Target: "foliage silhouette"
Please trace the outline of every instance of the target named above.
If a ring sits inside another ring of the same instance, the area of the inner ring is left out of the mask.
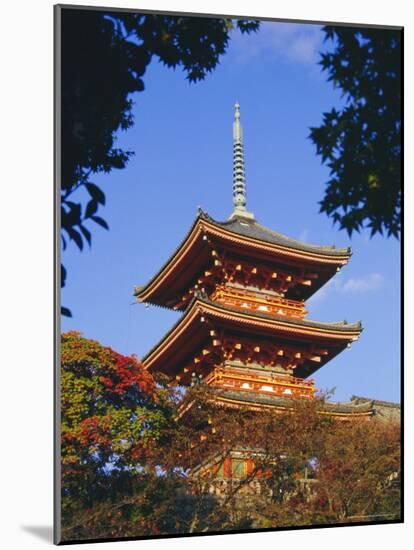
[[[320,211],[325,213],[351,236],[353,232],[368,227],[372,236],[377,233],[398,238],[401,226],[400,216],[401,212],[401,44],[402,34],[399,30],[371,28],[360,28],[324,26],[325,40],[333,42],[334,48],[332,52],[322,54],[320,64],[334,86],[340,88],[346,100],[345,106],[338,110],[334,108],[323,115],[323,125],[311,128],[310,137],[316,146],[317,153],[331,171],[324,198],[320,203]]]
[[[105,194],[91,179],[94,174],[124,168],[134,152],[117,148],[115,142],[115,135],[118,130],[126,130],[134,124],[132,94],[144,91],[143,77],[151,60],[156,57],[168,68],[182,68],[189,82],[201,81],[216,67],[227,48],[232,30],[238,28],[243,34],[258,30],[258,22],[246,20],[234,21],[228,18],[205,18],[72,9],[62,7],[62,150],[61,205],[62,246],[65,250],[70,239],[81,250],[91,243],[90,221],[108,230],[108,224],[97,212],[105,203]],[[86,194],[74,193],[82,189]],[[63,314],[71,313],[65,308]],[[64,275],[61,286],[65,285]]]

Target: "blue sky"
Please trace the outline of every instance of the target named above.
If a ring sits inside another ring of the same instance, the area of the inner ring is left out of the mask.
[[[336,388],[334,400],[347,400],[354,394],[399,402],[400,382],[400,245],[395,239],[369,238],[368,232],[349,238],[337,229],[325,215],[318,213],[318,201],[322,199],[328,174],[308,137],[309,127],[321,124],[323,112],[341,104],[339,92],[334,90],[317,64],[318,52],[325,48],[322,31],[315,25],[280,23],[264,23],[259,33],[247,37],[235,32],[230,46],[217,69],[202,82],[190,85],[182,72],[165,68],[154,59],[144,76],[145,91],[134,96],[135,127],[119,134],[117,145],[137,152],[125,169],[92,178],[106,192],[107,204],[100,212],[110,225],[110,232],[94,225],[92,248],[81,253],[72,242],[62,257],[68,272],[67,286],[62,292],[62,304],[72,309],[73,319],[62,318],[62,330],[77,329],[122,353],[141,356],[159,340],[181,314],[153,306],[133,305],[133,286],[145,283],[166,261],[189,230],[199,205],[217,220],[225,220],[232,211],[232,127],[234,102],[240,101],[244,135],[249,208],[259,222],[275,230],[308,243],[352,246],[353,252],[349,265],[308,301],[309,318],[322,321],[362,320],[364,329],[360,340],[313,376],[320,389]]]

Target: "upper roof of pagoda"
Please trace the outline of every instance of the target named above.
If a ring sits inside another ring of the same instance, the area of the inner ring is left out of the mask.
[[[280,284],[284,276],[290,285],[272,289],[280,292],[288,298],[299,300],[307,299],[326,283],[338,269],[347,263],[351,254],[350,248],[335,248],[335,246],[321,246],[304,243],[286,236],[262,225],[256,220],[254,214],[247,209],[247,191],[244,156],[243,133],[240,117],[240,105],[236,102],[233,126],[233,211],[227,221],[217,221],[200,209],[193,224],[184,240],[160,270],[146,285],[135,288],[135,294],[139,301],[182,310],[188,305],[188,292],[199,284],[203,287],[201,279],[208,276],[205,272],[211,272],[210,267],[221,265],[219,255],[227,257],[225,269],[220,273],[214,270],[215,283],[224,283],[220,278],[226,276],[230,281],[229,264],[235,260],[238,267],[256,274],[260,270],[255,282],[265,281],[268,274],[276,279],[280,276],[275,286]]]
[[[289,237],[273,230],[260,224],[255,220],[248,220],[242,217],[234,216],[233,218],[223,222],[218,222],[212,219],[208,214],[203,212],[202,216],[213,223],[227,230],[246,237],[267,243],[277,245],[288,251],[289,249],[300,252],[321,257],[326,256],[334,258],[341,257],[345,257],[349,258],[351,254],[350,247],[344,248],[337,248],[334,246],[325,246],[308,244]]]
[[[185,312],[165,336],[142,359],[143,366],[152,371],[161,371],[173,377],[182,371],[183,366],[211,339],[211,328],[229,329],[247,337],[254,334],[256,338],[268,338],[280,341],[295,343],[299,341],[304,344],[327,347],[326,352],[316,364],[311,361],[297,368],[296,374],[301,377],[308,377],[358,338],[363,329],[360,322],[352,323],[342,322],[319,322],[307,319],[291,319],[281,316],[270,315],[263,312],[250,312],[216,303],[199,293],[195,296]]]
[[[175,296],[184,293],[194,282],[200,272],[208,267],[213,249],[217,248],[254,262],[263,262],[273,265],[282,265],[288,270],[292,268],[307,268],[319,274],[318,280],[311,286],[301,289],[301,298],[307,299],[329,280],[338,270],[347,263],[351,254],[351,248],[336,248],[332,246],[320,246],[303,243],[272,230],[260,224],[256,220],[237,216],[222,222],[215,220],[200,208],[198,214],[186,237],[164,265],[146,285],[135,288],[135,294],[139,301],[169,307]]]

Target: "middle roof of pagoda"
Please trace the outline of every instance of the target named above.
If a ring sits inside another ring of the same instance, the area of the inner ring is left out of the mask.
[[[174,376],[179,373],[184,363],[202,348],[205,342],[211,338],[210,330],[215,327],[250,337],[253,333],[256,339],[275,339],[279,341],[290,341],[294,344],[298,342],[305,344],[327,347],[330,351],[324,355],[317,364],[310,362],[297,369],[297,376],[307,377],[320,368],[335,356],[358,339],[363,329],[361,322],[349,323],[345,321],[335,322],[323,322],[306,319],[294,319],[281,316],[270,315],[263,312],[252,312],[219,304],[210,300],[201,293],[197,293],[184,313],[173,326],[155,346],[141,359],[145,368],[153,372],[159,371]]]
[[[185,292],[193,283],[199,273],[208,266],[213,248],[217,248],[255,262],[262,262],[272,265],[282,265],[288,268],[308,268],[320,275],[316,284],[304,290],[302,299],[307,299],[332,277],[340,267],[348,263],[351,252],[351,248],[337,248],[333,246],[321,246],[304,243],[267,228],[256,221],[236,214],[226,221],[216,221],[200,208],[197,216],[185,238],[164,265],[146,285],[135,288],[135,294],[139,301],[169,307],[169,303],[174,295]]]

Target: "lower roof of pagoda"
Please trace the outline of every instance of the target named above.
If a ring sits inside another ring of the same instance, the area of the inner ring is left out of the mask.
[[[204,297],[197,295],[189,305],[186,311],[155,347],[150,350],[142,360],[144,367],[154,372],[159,371],[174,377],[181,372],[182,366],[198,353],[210,338],[210,330],[218,328],[253,339],[258,338],[265,338],[290,345],[301,344],[326,347],[329,351],[323,356],[318,364],[309,362],[296,369],[295,374],[300,377],[305,378],[312,374],[358,338],[362,330],[361,322],[349,323],[345,321],[332,323],[282,317],[259,312],[252,313],[213,302]]]
[[[246,392],[234,390],[219,390],[215,392],[214,401],[221,404],[231,407],[236,408],[240,406],[254,410],[259,410],[265,408],[270,408],[284,410],[293,410],[298,400],[294,398],[269,395],[257,392]],[[362,403],[358,403],[353,401],[345,402],[325,401],[321,400],[318,404],[318,412],[334,416],[372,416],[376,413],[373,402],[368,400]]]
[[[301,286],[299,299],[307,299],[326,283],[336,272],[338,268],[346,265],[351,255],[351,248],[336,248],[332,246],[321,246],[306,244],[276,232],[252,220],[235,217],[230,220],[222,222],[217,221],[199,209],[198,215],[186,237],[164,265],[149,282],[142,286],[135,287],[135,294],[139,301],[168,307],[177,295],[183,293],[192,285],[194,280],[210,261],[212,247],[222,248],[228,252],[256,261],[299,269],[306,268],[320,275],[312,286]]]

